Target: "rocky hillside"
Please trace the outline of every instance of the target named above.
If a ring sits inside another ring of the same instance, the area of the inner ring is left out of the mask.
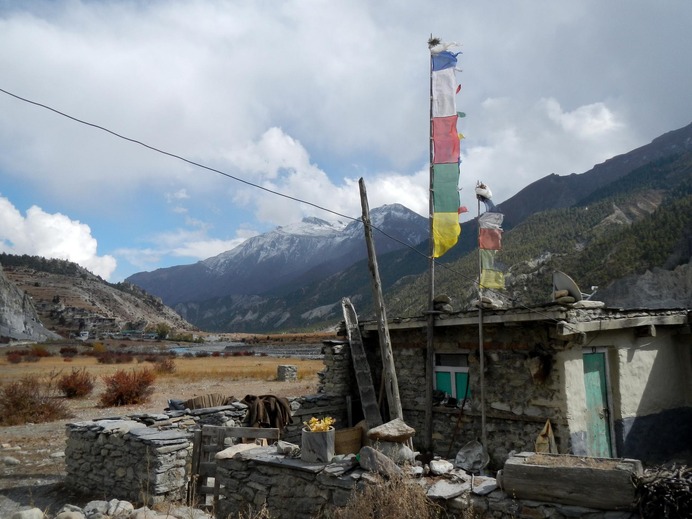
[[[606,185],[569,207],[549,210],[533,214],[503,235],[503,249],[497,257],[505,266],[506,290],[492,292],[492,296],[507,305],[535,305],[550,301],[552,292],[552,273],[556,270],[567,272],[586,294],[595,292],[593,298],[613,307],[639,308],[692,308],[692,153],[687,152],[651,162]],[[472,252],[436,270],[436,292],[451,295],[456,309],[467,307],[478,294],[475,286],[478,270],[477,254]],[[428,282],[425,275],[401,281],[387,293],[390,315],[402,316],[419,314],[426,304],[425,291]]]
[[[159,324],[165,324],[172,330],[191,331],[195,328],[157,298],[147,294],[139,288],[126,283],[110,284],[75,264],[64,260],[48,260],[37,257],[0,254],[0,262],[4,274],[0,281],[0,327],[0,335],[17,339],[26,338],[41,340],[49,337],[45,334],[24,332],[21,336],[20,322],[38,322],[63,337],[77,334],[81,331],[89,331],[91,335],[120,332],[124,330],[152,330]],[[25,325],[23,329],[28,330],[31,326]]]
[[[33,340],[40,341],[57,338],[58,335],[46,329],[43,325],[30,297],[6,277],[0,264],[0,342],[5,342],[11,340]]]

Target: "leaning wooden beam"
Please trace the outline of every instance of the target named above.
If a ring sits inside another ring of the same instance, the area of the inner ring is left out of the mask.
[[[359,182],[363,220],[368,256],[368,264],[372,278],[373,304],[376,310],[378,325],[378,330],[383,366],[383,375],[385,382],[385,390],[389,407],[390,419],[398,418],[403,420],[403,415],[393,355],[380,279],[369,214],[367,195],[363,178],[359,178]]]

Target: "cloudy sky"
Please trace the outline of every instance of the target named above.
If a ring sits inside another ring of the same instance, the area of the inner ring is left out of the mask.
[[[119,281],[135,272],[197,261],[230,249],[251,236],[311,215],[334,220],[333,213],[258,189],[231,176],[354,217],[361,215],[357,181],[364,177],[371,208],[397,201],[427,217],[429,98],[429,56],[427,41],[431,34],[460,44],[457,107],[468,115],[458,126],[462,133],[461,202],[474,210],[473,186],[480,179],[490,186],[498,203],[544,175],[579,173],[692,121],[692,58],[689,29],[692,24],[692,2],[685,0],[478,1],[446,0],[371,1],[367,0],[210,1],[0,0],[0,167],[0,251],[70,259],[111,281]],[[227,174],[219,174],[154,151],[11,96],[7,92]]]

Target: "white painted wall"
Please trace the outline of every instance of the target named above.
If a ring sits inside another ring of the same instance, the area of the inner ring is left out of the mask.
[[[556,357],[561,379],[564,383],[561,389],[563,393],[563,398],[566,404],[567,418],[570,434],[586,430],[586,409],[585,404],[586,398],[584,382],[582,351],[580,347],[575,347],[558,353]]]

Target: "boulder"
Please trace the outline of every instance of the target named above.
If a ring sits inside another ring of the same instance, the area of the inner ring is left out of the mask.
[[[396,476],[402,474],[402,470],[389,458],[387,456],[371,447],[366,446],[361,448],[358,456],[360,465],[365,470],[377,473],[387,477]]]
[[[396,418],[396,419],[371,429],[367,433],[368,438],[373,441],[385,441],[403,443],[410,439],[417,432],[413,428],[407,425],[403,420]]]

